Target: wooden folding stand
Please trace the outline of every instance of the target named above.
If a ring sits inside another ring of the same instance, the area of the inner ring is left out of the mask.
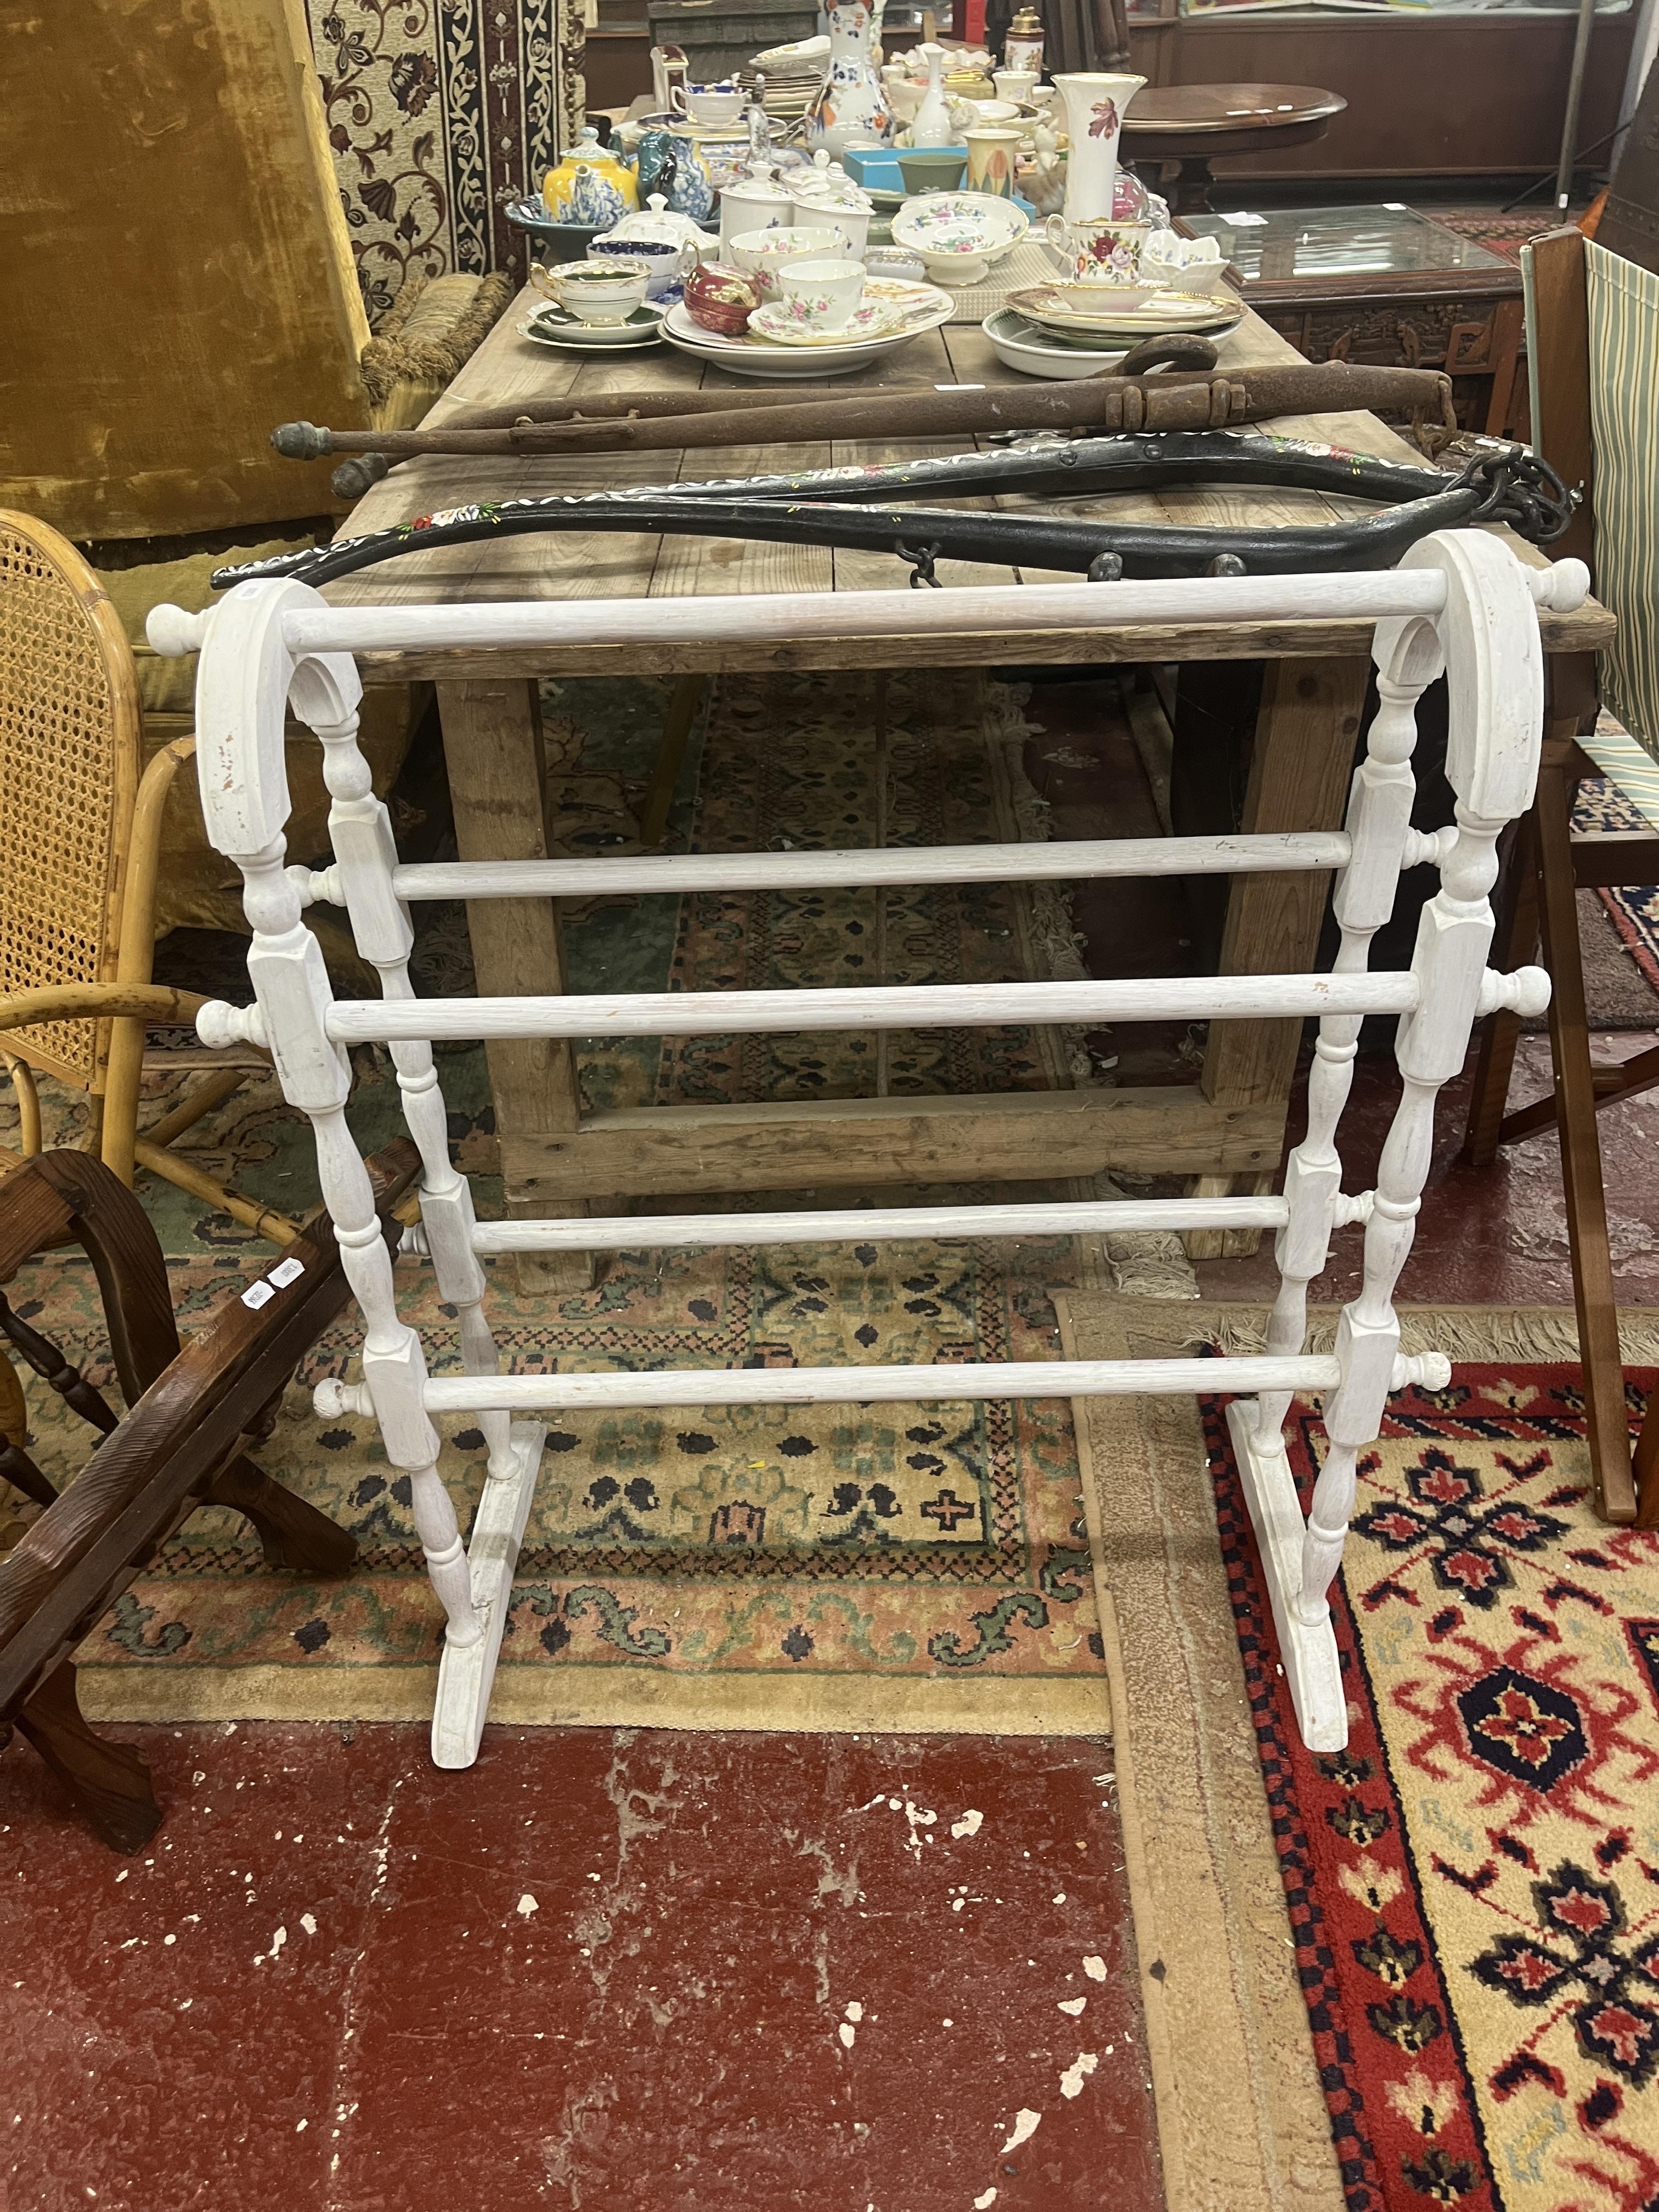
[[[391,1462],[409,1472],[417,1528],[447,1625],[432,1741],[440,1765],[466,1765],[476,1756],[549,1412],[556,1407],[980,1399],[1152,1391],[1231,1395],[1230,1423],[1266,1566],[1281,1655],[1305,1741],[1322,1751],[1346,1741],[1346,1705],[1326,1593],[1340,1562],[1361,1450],[1376,1437],[1390,1389],[1450,1380],[1443,1357],[1402,1358],[1392,1293],[1412,1241],[1440,1086],[1462,1069],[1473,1021],[1494,1007],[1542,1008],[1542,973],[1487,971],[1498,836],[1531,800],[1544,696],[1538,606],[1577,605],[1587,585],[1582,564],[1530,571],[1494,536],[1439,532],[1389,573],[1007,587],[938,594],[934,619],[1005,633],[1057,620],[1104,631],[1139,622],[1370,619],[1380,702],[1342,831],[918,851],[730,854],[403,866],[357,742],[358,650],[515,641],[534,648],[621,630],[646,649],[694,624],[703,639],[757,638],[804,611],[764,596],[650,602],[333,608],[296,581],[249,581],[200,618],[170,611],[151,627],[157,649],[201,650],[197,702],[201,792],[211,839],[243,873],[254,1006],[204,1007],[198,1025],[205,1042],[266,1043],[288,1098],[312,1119],[325,1202],[368,1326],[361,1383],[323,1383],[319,1413],[374,1414]],[[1284,1195],[650,1218],[475,1221],[469,1186],[452,1164],[432,1041],[657,1035],[1318,1015],[1308,1134],[1292,1157]],[[483,1255],[672,1243],[781,1243],[1194,1226],[1276,1229],[1281,1281],[1263,1358],[502,1376],[483,1308]],[[1336,866],[1341,945],[1334,973],[1097,981],[416,1000],[409,974],[411,898],[499,900],[636,888],[796,886],[1190,872],[1322,872]],[[351,1042],[388,1043],[422,1168],[421,1231],[407,1242],[432,1260],[442,1298],[459,1312],[463,1374],[430,1378],[417,1334],[399,1318],[365,1168],[345,1119]],[[1345,1196],[1334,1139],[1365,1014],[1397,1013],[1402,1096],[1373,1192]],[[335,865],[321,872],[286,866],[283,719],[289,703],[323,744]],[[1447,773],[1459,799],[1455,828],[1425,835],[1410,829],[1416,700],[1443,670],[1450,697]],[[1328,1356],[1304,1352],[1307,1284],[1324,1267],[1334,1229],[1364,1223],[1364,1281]],[[469,1546],[461,1540],[430,1414],[475,1412],[489,1443],[489,1475]],[[360,954],[380,973],[380,1000],[337,1002],[302,908],[318,898],[345,905]],[[1401,869],[1428,860],[1440,870],[1408,971],[1367,973],[1370,940],[1392,911]],[[1297,1391],[1327,1393],[1327,1457],[1304,1522],[1283,1440],[1284,1418]],[[911,593],[871,591],[836,607],[833,618],[875,639],[916,619]]]
[[[0,1747],[16,1725],[63,1781],[105,1841],[124,1852],[140,1850],[161,1820],[143,1758],[131,1747],[94,1735],[80,1711],[70,1654],[164,1540],[199,1504],[225,1505],[246,1515],[259,1534],[267,1565],[325,1575],[347,1572],[357,1549],[349,1534],[265,1474],[245,1455],[265,1437],[294,1370],[349,1295],[329,1221],[312,1222],[239,1297],[233,1297],[182,1346],[174,1324],[165,1263],[155,1235],[137,1200],[106,1167],[87,1153],[55,1150],[33,1158],[0,1179],[0,1280],[7,1280],[33,1252],[66,1239],[82,1243],[97,1270],[117,1371],[131,1410],[120,1419],[48,1340],[0,1304],[0,1329],[104,1438],[74,1482],[58,1496],[19,1440],[0,1452],[0,1474],[48,1508],[0,1563]],[[418,1160],[401,1139],[365,1167],[371,1237],[396,1236],[390,1213],[410,1187]]]

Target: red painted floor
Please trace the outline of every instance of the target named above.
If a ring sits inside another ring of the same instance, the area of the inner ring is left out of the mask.
[[[1162,2204],[1109,1753],[1091,1741],[493,1730],[470,1772],[433,1770],[420,1728],[246,1725],[142,1730],[167,1819],[145,1855],[119,1859],[82,1832],[37,1760],[18,1747],[1,1762],[0,2212],[172,2212],[265,2206],[343,2212],[496,2212],[521,2206],[836,2212],[1056,2212],[1073,2206],[1151,2212]]]

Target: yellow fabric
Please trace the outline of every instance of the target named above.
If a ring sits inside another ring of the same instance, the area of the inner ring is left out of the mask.
[[[0,174],[6,178],[5,335],[8,400],[0,415],[0,504],[40,515],[74,540],[179,535],[328,510],[327,467],[301,467],[275,454],[267,441],[275,423],[300,416],[349,428],[368,419],[357,362],[368,335],[329,149],[301,0],[21,0],[5,11],[4,91],[0,99]]]

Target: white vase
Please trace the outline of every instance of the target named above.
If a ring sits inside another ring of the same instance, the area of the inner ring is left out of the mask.
[[[1097,73],[1059,75],[1054,79],[1064,103],[1070,149],[1067,161],[1064,213],[1069,222],[1112,214],[1121,121],[1129,102],[1147,81],[1141,76]]]
[[[914,149],[952,145],[959,142],[951,119],[950,105],[943,87],[944,48],[931,42],[921,49],[928,60],[928,85],[912,121],[909,137]]]
[[[887,95],[872,57],[872,18],[864,0],[842,0],[828,9],[830,54],[828,78],[814,106],[809,122],[810,143],[839,155],[852,145],[891,144],[893,128]]]

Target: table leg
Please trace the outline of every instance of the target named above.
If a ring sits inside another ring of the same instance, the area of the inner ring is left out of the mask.
[[[1265,676],[1242,825],[1249,832],[1335,830],[1343,819],[1365,696],[1370,665],[1357,659],[1281,660],[1269,665]],[[1229,897],[1219,965],[1222,974],[1299,973],[1313,966],[1330,888],[1327,873],[1236,877]],[[1287,1105],[1303,1030],[1300,1020],[1212,1023],[1201,1078],[1204,1094],[1217,1105]],[[1233,1256],[1252,1249],[1256,1232],[1189,1231],[1186,1249],[1193,1260]],[[1230,1176],[1204,1176],[1193,1185],[1194,1196],[1227,1195],[1235,1187]]]
[[[1621,1347],[1609,1245],[1571,845],[1571,785],[1560,766],[1548,758],[1540,770],[1534,807],[1540,886],[1540,920],[1553,990],[1549,1012],[1560,1159],[1567,1214],[1589,1448],[1596,1510],[1609,1522],[1629,1522],[1638,1511],[1632,1468]]]
[[[542,859],[548,856],[539,693],[533,680],[440,684],[438,697],[459,853],[462,860]],[[565,988],[556,908],[550,900],[470,902],[467,910],[477,992],[482,995],[557,994]],[[569,1133],[578,1127],[580,1106],[574,1048],[566,1039],[491,1042],[486,1048],[498,1142],[514,1135]],[[590,1286],[592,1259],[586,1254],[520,1255],[517,1278],[523,1291],[562,1291]],[[563,1210],[518,1194],[507,1182],[506,1210],[512,1218],[545,1218]]]

